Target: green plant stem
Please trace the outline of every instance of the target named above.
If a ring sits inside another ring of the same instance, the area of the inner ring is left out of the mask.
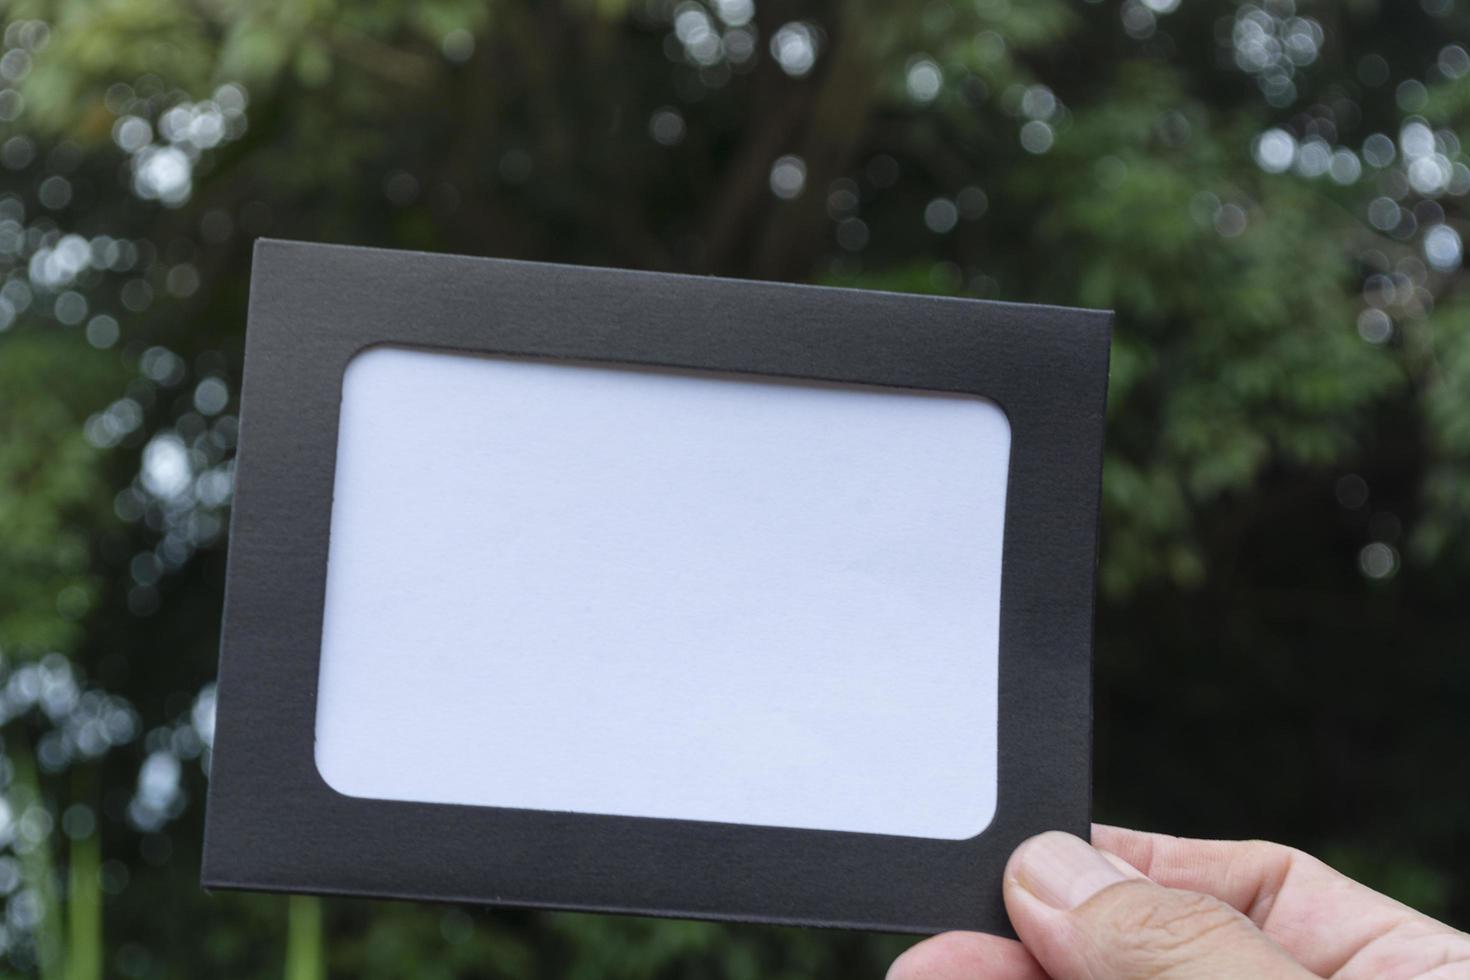
[[[37,973],[40,980],[68,980],[65,970],[64,927],[58,898],[51,838],[60,832],[59,826],[45,839],[17,849],[23,883],[39,898],[40,916],[34,931]],[[13,770],[9,799],[14,820],[21,821],[31,806],[43,806],[33,752],[22,736],[18,734],[6,738],[7,754]]]
[[[326,975],[324,957],[322,901],[314,896],[293,895],[288,902],[288,921],[285,970],[285,980],[324,980]]]
[[[70,980],[103,980],[103,942],[102,903],[100,875],[101,865],[100,833],[95,828],[92,833],[71,843],[69,857],[69,877],[67,897],[67,930],[69,938],[67,953],[67,972]]]

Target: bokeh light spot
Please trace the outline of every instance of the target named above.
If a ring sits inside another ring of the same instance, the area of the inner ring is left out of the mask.
[[[769,176],[769,185],[774,195],[784,200],[791,200],[800,196],[805,188],[807,172],[805,161],[801,157],[794,155],[784,155],[776,160],[772,165]]]

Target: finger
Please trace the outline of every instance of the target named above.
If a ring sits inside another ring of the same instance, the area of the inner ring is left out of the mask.
[[[912,947],[895,961],[888,972],[886,980],[1050,980],[1020,942],[996,936],[967,932],[951,932],[935,936]]]
[[[1196,978],[1249,977],[1265,980],[1304,980],[1313,976],[1238,911],[1208,895],[1163,887],[1149,880],[1125,874],[1103,854],[1073,835],[1052,831],[1026,841],[1013,855],[1005,873],[1005,899],[1012,923],[1031,954],[1054,980],[1120,980],[1143,976],[1165,980],[1192,980]]]
[[[1161,885],[1211,894],[1240,911],[1314,973],[1349,980],[1382,976],[1382,963],[1425,962],[1425,971],[1453,956],[1470,960],[1470,938],[1350,879],[1307,854],[1285,846],[1266,842],[1193,840],[1099,825],[1093,827],[1093,841],[1099,848],[1116,855]]]
[[[1099,853],[1106,859],[1127,878],[1147,878],[1142,872],[1122,858],[1110,852],[1099,849]]]

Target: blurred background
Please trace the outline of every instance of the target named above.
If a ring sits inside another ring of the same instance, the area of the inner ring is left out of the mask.
[[[264,236],[1115,308],[1097,658],[1097,817],[1149,829],[1292,842],[1433,915],[1470,924],[1470,737],[1470,316],[1461,236],[1470,212],[1470,4],[1463,0],[833,0],[477,0],[13,0],[0,6],[0,738],[0,974],[62,978],[789,978],[881,976],[901,937],[354,901],[202,893],[197,884],[251,242]]]

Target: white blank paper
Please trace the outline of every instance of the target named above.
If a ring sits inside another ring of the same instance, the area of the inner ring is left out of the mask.
[[[360,797],[962,839],[983,831],[996,809],[998,616],[1010,426],[995,404],[972,396],[374,348],[353,359],[344,378],[318,689],[316,766],[334,790]]]

